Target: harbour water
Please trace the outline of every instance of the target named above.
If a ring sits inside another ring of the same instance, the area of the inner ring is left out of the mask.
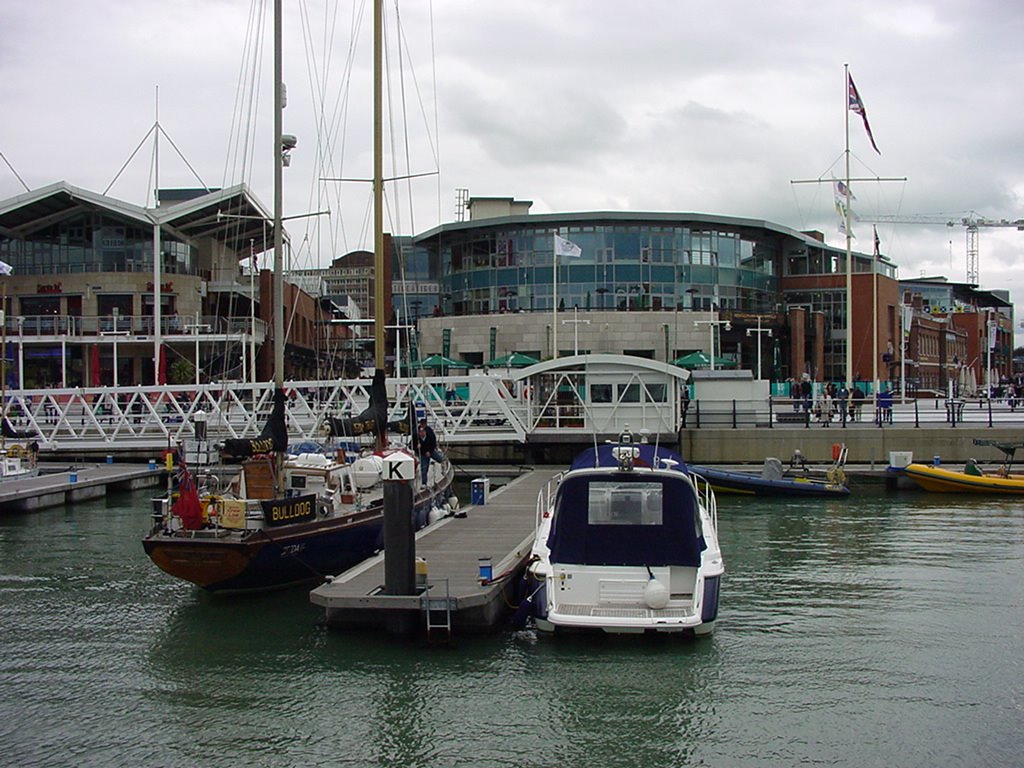
[[[1019,765],[1024,748],[1024,515],[1018,502],[878,491],[839,501],[764,502],[720,497],[720,530],[727,565],[717,632],[707,640],[537,636],[532,630],[458,639],[452,648],[432,648],[375,635],[325,630],[304,589],[242,599],[211,598],[162,574],[145,558],[139,541],[148,524],[148,492],[0,519],[0,764],[14,766],[572,766],[886,766]]]

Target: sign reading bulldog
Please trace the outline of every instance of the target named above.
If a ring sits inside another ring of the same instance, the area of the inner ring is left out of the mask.
[[[265,523],[271,527],[304,522],[310,522],[316,519],[316,498],[314,494],[291,498],[263,501],[262,505]]]

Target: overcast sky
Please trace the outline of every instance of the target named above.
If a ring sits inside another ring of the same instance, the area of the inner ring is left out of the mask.
[[[439,172],[389,191],[388,228],[408,235],[454,219],[457,187],[476,195],[533,200],[532,213],[609,210],[697,212],[741,216],[824,232],[829,242],[841,246],[830,185],[793,185],[791,181],[843,175],[848,115],[853,177],[903,178],[908,181],[853,182],[854,210],[862,216],[1024,218],[1024,140],[1018,98],[1024,75],[1024,3],[1008,0],[896,2],[640,0],[524,0],[514,1],[424,0],[396,5],[387,1],[388,37],[403,44],[389,43],[391,119],[406,126],[388,137],[387,175]],[[0,199],[36,188],[59,180],[104,193],[135,203],[147,204],[153,176],[152,142],[142,142],[157,119],[170,141],[160,141],[160,186],[198,186],[189,166],[211,187],[248,180],[263,203],[272,206],[269,9],[241,0],[43,0],[27,3],[0,2],[0,152],[11,167],[0,161]],[[366,178],[370,173],[370,10],[361,3],[285,0],[285,75],[289,97],[284,129],[299,139],[287,177],[286,215],[331,209],[331,217],[290,222],[297,266],[323,266],[341,252],[371,246],[368,184],[315,182],[320,177]],[[945,275],[958,282],[966,278],[966,238],[963,226],[878,224],[882,250],[900,267],[900,276]],[[1014,301],[1024,299],[1024,233],[1010,227],[980,229],[980,287],[1010,289]],[[849,64],[882,155],[873,150],[859,118],[847,112],[843,64]],[[249,27],[254,14],[266,20],[262,53],[254,55]],[[871,251],[871,223],[860,222],[854,248]],[[260,82],[254,110],[246,108],[244,82]],[[252,136],[256,149],[243,153],[243,131]]]

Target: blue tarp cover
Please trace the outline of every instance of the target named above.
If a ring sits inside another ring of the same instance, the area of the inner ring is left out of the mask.
[[[683,475],[678,478],[644,472],[615,472],[568,474],[558,488],[552,527],[547,541],[551,554],[551,561],[557,563],[598,565],[659,566],[672,565],[698,567],[706,545],[700,530],[696,492]],[[661,483],[662,489],[662,523],[658,525],[593,524],[589,520],[590,483],[607,484],[610,480],[620,487],[638,486]]]

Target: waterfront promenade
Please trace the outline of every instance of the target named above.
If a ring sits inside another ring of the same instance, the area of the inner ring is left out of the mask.
[[[680,435],[679,450],[688,461],[705,464],[737,463],[760,464],[767,457],[778,457],[786,463],[797,449],[812,464],[830,464],[836,445],[846,445],[849,462],[875,467],[888,465],[890,452],[911,452],[915,460],[931,462],[936,456],[946,463],[962,463],[973,457],[983,464],[1002,461],[1002,453],[994,447],[975,445],[976,439],[1012,442],[1024,439],[1024,407],[1010,407],[1006,401],[954,401],[951,405],[944,399],[910,400],[876,412],[870,405],[865,405],[856,419],[839,416],[828,419],[818,418],[813,411],[795,410],[793,401],[775,399],[772,404],[772,418],[768,424],[732,423],[720,416],[712,423],[698,419],[692,409]]]
[[[873,463],[887,461],[890,451],[912,451],[918,458],[939,455],[952,461],[988,458],[972,444],[975,438],[1012,440],[1024,432],[1024,409],[1004,400],[949,401],[944,398],[913,398],[879,411],[866,401],[851,420],[848,410],[828,420],[785,397],[753,401],[690,401],[684,412],[680,404],[648,392],[643,402],[601,405],[611,416],[591,420],[588,405],[552,405],[529,389],[512,387],[499,374],[457,377],[420,377],[392,381],[394,403],[411,403],[434,427],[442,444],[454,455],[470,463],[565,464],[587,444],[617,437],[608,424],[627,424],[639,434],[645,424],[662,425],[661,442],[679,445],[685,458],[701,463],[759,463],[769,456],[787,459],[797,448],[813,463],[829,462],[835,442],[847,444],[850,462]],[[190,387],[136,387],[60,390],[16,390],[8,394],[7,412],[16,429],[34,432],[44,461],[102,461],[111,454],[119,461],[159,461],[162,452],[196,438],[202,424],[212,444],[227,438],[254,437],[262,430],[271,401],[270,384]],[[368,403],[367,380],[327,382],[289,382],[288,428],[294,445],[320,443],[326,416],[360,412]],[[451,383],[464,387],[467,399],[450,402],[441,395]],[[401,416],[402,406],[394,407],[393,418]],[[632,408],[627,417],[618,410]]]

